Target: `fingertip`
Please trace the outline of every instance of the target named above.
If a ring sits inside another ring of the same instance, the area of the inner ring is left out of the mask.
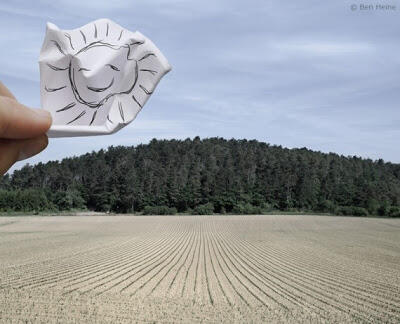
[[[44,127],[46,131],[49,129],[52,123],[52,117],[49,111],[42,109],[34,109],[34,111],[39,117],[39,118],[43,124]]]
[[[44,150],[48,145],[49,143],[48,138],[49,137],[45,134],[42,135],[38,138],[41,138],[42,144],[42,148],[43,146],[42,150]]]
[[[33,138],[45,133],[50,127],[52,123],[52,117],[48,111],[41,109],[33,109],[22,104],[10,98],[0,96],[0,137],[3,138],[14,139]]]
[[[18,161],[20,161],[31,157],[43,151],[48,145],[48,138],[46,135],[42,135],[32,139],[22,140],[19,152]]]

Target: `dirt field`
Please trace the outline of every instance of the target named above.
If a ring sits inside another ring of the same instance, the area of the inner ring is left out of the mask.
[[[317,322],[336,323],[351,322],[400,323],[400,220],[317,216],[139,216],[19,217],[0,217],[0,322],[80,322],[249,322]]]

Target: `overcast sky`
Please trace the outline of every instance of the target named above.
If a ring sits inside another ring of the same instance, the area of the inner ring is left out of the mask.
[[[63,1],[7,1],[0,4],[0,80],[10,88],[21,102],[32,107],[40,107],[38,56],[43,41],[46,22],[51,22],[63,29],[73,29],[99,18],[108,18],[132,31],[137,30],[152,40],[168,59],[173,69],[160,83],[155,92],[134,122],[113,136],[52,139],[47,150],[28,162],[33,163],[77,155],[113,145],[134,145],[147,142],[153,138],[221,137],[254,139],[287,147],[305,147],[315,150],[400,162],[400,1],[377,2],[360,2],[372,5],[369,9],[361,8],[358,1],[287,1],[182,0],[108,1],[67,0]],[[376,9],[376,4],[393,4],[395,9]]]

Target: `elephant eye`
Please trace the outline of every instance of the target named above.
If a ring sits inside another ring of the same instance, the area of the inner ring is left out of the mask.
[[[120,71],[116,66],[109,64],[105,65],[108,66],[112,69],[116,71]]]
[[[81,72],[79,71],[91,71],[88,69],[84,68],[81,68],[77,71]]]

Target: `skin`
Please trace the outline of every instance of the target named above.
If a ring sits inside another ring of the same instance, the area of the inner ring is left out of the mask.
[[[41,109],[32,109],[25,106],[18,102],[14,96],[1,81],[0,84],[0,175],[3,175],[15,162],[29,158],[39,153],[47,147],[48,143],[48,139],[45,133],[50,127],[52,122],[50,113]]]

